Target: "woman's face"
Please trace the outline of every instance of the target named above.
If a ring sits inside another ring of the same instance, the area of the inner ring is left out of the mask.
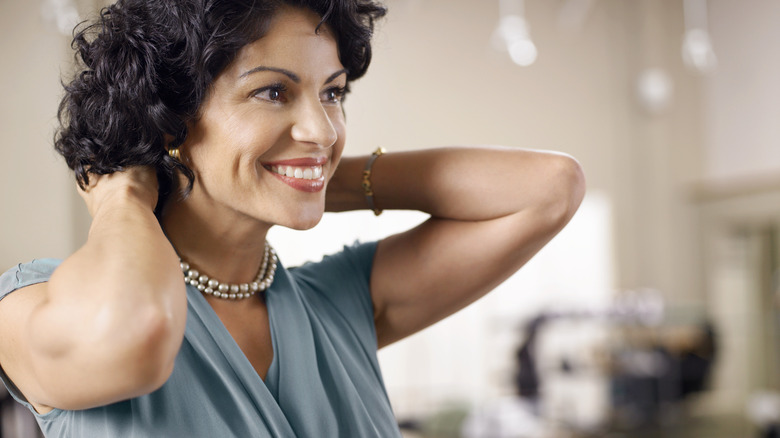
[[[345,128],[341,100],[347,83],[346,72],[339,59],[336,40],[326,25],[314,32],[321,19],[311,11],[285,7],[277,12],[266,35],[241,49],[236,58],[216,79],[200,111],[200,118],[190,126],[190,133],[182,148],[183,157],[196,174],[195,184],[188,201],[218,221],[254,220],[299,229],[310,228],[318,223],[324,210],[325,188],[341,157],[345,140]]]

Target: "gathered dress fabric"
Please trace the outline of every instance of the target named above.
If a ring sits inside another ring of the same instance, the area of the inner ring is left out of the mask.
[[[171,376],[163,386],[150,394],[100,407],[83,410],[54,410],[45,414],[37,414],[1,368],[0,378],[15,399],[33,411],[45,435],[50,438],[71,437],[392,437],[401,436],[391,408],[377,360],[377,345],[369,283],[376,242],[351,245],[319,262],[288,269],[279,264],[274,282],[264,293],[268,309],[274,356],[265,380],[261,379],[204,297],[195,287],[187,285],[188,311],[184,338]],[[24,286],[47,281],[61,261],[53,259],[43,259],[19,265],[0,276],[0,300]]]

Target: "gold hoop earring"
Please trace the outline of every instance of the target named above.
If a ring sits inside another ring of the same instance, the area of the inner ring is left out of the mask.
[[[178,161],[179,159],[180,161],[180,151],[178,147],[173,147],[168,149],[168,155],[172,158]]]

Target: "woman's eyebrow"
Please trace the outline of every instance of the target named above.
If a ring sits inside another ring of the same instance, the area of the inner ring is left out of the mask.
[[[345,67],[329,76],[324,82],[324,84],[328,84],[329,83],[338,77],[343,74],[348,74],[348,71]]]
[[[275,72],[283,74],[287,76],[296,83],[300,83],[300,77],[296,74],[286,69],[274,67],[264,66],[258,66],[247,71],[239,75],[239,78],[243,78],[249,75],[259,72],[264,71],[268,71]],[[324,82],[324,84],[330,83],[338,77],[343,74],[348,74],[348,69],[344,68],[330,75]]]
[[[280,68],[264,66],[259,66],[242,73],[238,78],[243,78],[251,74],[256,73],[262,71],[270,71],[279,73],[283,74],[287,76],[296,83],[300,83],[300,77],[296,74],[288,70]]]

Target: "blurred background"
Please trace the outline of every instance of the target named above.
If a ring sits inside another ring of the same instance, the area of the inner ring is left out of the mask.
[[[494,144],[564,151],[580,159],[588,180],[588,195],[572,223],[520,272],[475,305],[412,337],[380,351],[387,389],[406,437],[637,437],[776,438],[780,421],[780,43],[780,2],[771,0],[388,0],[389,14],[376,31],[373,66],[347,99],[348,153],[365,154],[382,145],[391,151],[452,144]],[[94,16],[100,0],[0,0],[0,206],[0,271],[35,257],[66,257],[85,240],[90,218],[74,190],[74,179],[51,147],[62,79],[73,72],[69,36],[74,22]],[[303,233],[275,229],[270,239],[288,266],[316,259],[354,241],[375,239],[416,224],[426,216],[411,212],[387,212],[378,218],[365,212],[326,216],[317,228]],[[1,392],[0,437],[35,437],[34,423]]]

